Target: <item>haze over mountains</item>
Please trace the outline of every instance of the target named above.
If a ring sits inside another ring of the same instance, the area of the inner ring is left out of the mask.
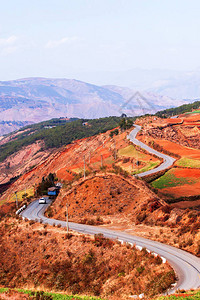
[[[126,86],[139,91],[143,90],[150,91],[154,93],[164,95],[176,99],[195,99],[199,98],[200,94],[200,67],[192,71],[180,71],[161,69],[144,69],[136,68],[130,70],[111,72],[105,72],[101,71],[97,72],[89,72],[81,73],[78,75],[76,74],[77,78],[84,78],[84,80],[94,83],[99,82],[97,83],[103,85],[105,84],[121,86]]]
[[[0,135],[10,132],[30,123],[33,123],[58,117],[66,117],[93,118],[117,115],[118,117],[123,112],[130,116],[148,113],[155,113],[156,111],[190,102],[190,100],[184,100],[181,98],[175,100],[163,93],[170,87],[157,87],[158,93],[163,91],[162,95],[148,91],[135,94],[137,90],[131,88],[107,85],[100,86],[72,79],[59,79],[37,78],[26,78],[17,80],[0,82]],[[186,84],[183,88],[187,89]]]

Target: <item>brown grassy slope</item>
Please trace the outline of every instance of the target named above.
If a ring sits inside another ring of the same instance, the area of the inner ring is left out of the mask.
[[[74,236],[67,238],[65,229],[57,228],[38,224],[34,224],[10,218],[1,222],[0,227],[0,285],[8,287],[38,288],[51,290],[66,291],[69,293],[74,293],[96,295],[100,295],[109,299],[126,299],[131,293],[138,294],[143,292],[147,295],[151,295],[162,292],[174,279],[174,274],[171,268],[168,264],[162,264],[160,258],[156,258],[145,251],[139,251],[135,249],[112,242],[99,236],[94,239],[80,235]]]
[[[65,220],[66,203],[69,203],[69,215],[70,221],[79,222],[83,222],[85,218],[90,219],[98,217],[102,217],[103,219],[112,221],[112,217],[119,218],[127,217],[132,220],[138,207],[139,207],[144,203],[156,200],[155,194],[149,190],[143,182],[130,177],[126,179],[119,175],[103,174],[83,180],[68,191],[64,187],[56,200],[48,211],[46,215],[59,219]]]
[[[85,223],[93,225],[110,224],[107,227],[123,230],[128,230],[128,232],[148,238],[160,241],[186,250],[200,257],[200,215],[198,211],[187,210],[185,211],[168,205],[151,191],[141,180],[137,180],[132,178],[128,179],[115,175],[108,174],[86,179],[85,181],[82,181],[69,191],[63,189],[56,200],[47,212],[47,216],[60,219],[65,220],[66,205],[68,202],[69,208],[69,220],[76,222]]]
[[[138,223],[142,224],[146,226],[153,226],[153,230],[152,230],[150,235],[147,234],[146,237],[174,246],[192,253],[200,258],[200,211],[188,210],[190,209],[184,210],[178,209],[168,205],[164,205],[160,207],[157,207],[157,202],[153,203],[146,204],[141,207],[141,214],[139,215],[143,217],[138,218]],[[159,228],[159,230],[156,229]]]

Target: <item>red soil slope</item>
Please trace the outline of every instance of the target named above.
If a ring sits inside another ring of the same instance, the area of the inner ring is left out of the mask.
[[[120,219],[127,218],[128,214],[130,219],[134,217],[136,210],[144,203],[155,200],[157,198],[154,193],[149,190],[142,181],[139,181],[135,179],[125,179],[120,176],[107,174],[109,175],[101,175],[86,179],[67,192],[64,188],[50,209],[51,215],[55,218],[65,220],[66,204],[69,203],[69,215],[70,221],[79,222],[86,222],[91,219],[96,220],[96,218],[100,217],[108,221],[112,220],[113,216]]]
[[[85,158],[86,168],[87,172],[98,172],[102,165],[107,168],[108,171],[112,169],[112,164],[115,163],[125,167],[129,169],[133,167],[133,162],[134,158],[129,159],[125,164],[124,161],[124,156],[120,157],[117,153],[117,150],[128,146],[130,142],[126,138],[127,133],[124,132],[111,139],[109,135],[110,131],[96,136],[75,141],[75,142],[51,154],[44,160],[40,164],[36,163],[36,165],[32,170],[28,171],[17,180],[0,199],[8,199],[12,197],[15,191],[19,191],[33,186],[41,181],[42,177],[46,177],[50,173],[55,173],[59,181],[71,181],[75,176],[81,172],[83,173],[84,161],[84,156]],[[141,167],[145,165],[149,160],[156,161],[157,159],[147,154],[142,153],[143,161],[140,166]],[[116,151],[117,157],[115,161],[114,157],[114,152]],[[27,161],[24,157],[24,161],[27,162]]]

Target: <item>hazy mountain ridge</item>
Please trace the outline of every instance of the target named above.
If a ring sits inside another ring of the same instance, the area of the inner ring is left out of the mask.
[[[32,123],[32,122],[25,121],[21,122],[15,121],[0,121],[0,135],[4,135],[10,132],[17,130],[22,127],[23,127]]]
[[[150,92],[142,92],[142,96],[147,100],[142,104],[136,100],[131,99],[131,104],[129,100],[137,91],[130,88],[114,86],[99,86],[73,79],[59,79],[37,78],[26,78],[17,80],[0,82],[0,121],[37,122],[63,116],[85,118],[96,118],[115,115],[119,116],[123,111],[129,115],[137,115],[145,113],[155,113],[156,111],[190,102],[188,101],[179,100],[175,101],[169,97],[157,95]],[[10,132],[18,128],[8,128],[3,130],[0,124],[0,135]]]
[[[100,71],[98,72],[85,72],[76,75],[80,78],[85,78],[86,81],[94,82],[98,82],[103,85],[127,86],[131,89],[142,91],[146,91],[167,96],[172,98],[179,99],[191,99],[193,100],[199,98],[200,92],[200,70],[198,67],[196,70],[188,71],[181,71],[162,69],[146,69],[137,68],[133,69],[121,71],[109,72]]]

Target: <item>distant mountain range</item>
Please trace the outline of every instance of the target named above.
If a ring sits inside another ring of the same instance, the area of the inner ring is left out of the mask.
[[[129,88],[114,86],[99,86],[72,79],[59,79],[37,78],[28,78],[10,81],[0,81],[0,135],[10,132],[30,123],[34,123],[53,118],[60,117],[95,118],[109,116],[119,116],[122,112],[132,116],[147,113],[155,113],[156,111],[190,102],[189,100],[175,100],[167,96],[162,96],[149,92],[136,93],[136,90]]]
[[[133,89],[140,90],[140,91],[144,90],[152,92],[152,93],[164,95],[176,99],[196,99],[200,97],[200,68],[192,71],[180,71],[160,69],[144,69],[137,68],[133,69],[121,71],[109,72],[100,71],[98,72],[86,72],[75,75],[79,76],[76,78],[84,78],[83,80],[95,83],[97,82],[102,85],[105,84],[111,84],[119,86],[127,86]]]
[[[186,72],[178,76],[171,77],[164,79],[166,80],[158,81],[157,83],[154,87],[150,89],[152,92],[157,93],[165,95],[169,97],[172,97],[176,99],[198,99],[200,96],[200,71],[195,71],[197,72]]]

